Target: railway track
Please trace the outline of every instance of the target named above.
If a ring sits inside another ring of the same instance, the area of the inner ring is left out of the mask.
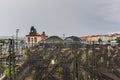
[[[80,48],[73,48],[55,47],[54,48],[44,46],[46,47],[42,48],[38,48],[30,49],[28,55],[29,55],[28,59],[26,63],[30,65],[32,70],[35,70],[35,72],[33,76],[33,80],[60,80],[58,79],[67,80],[73,80],[77,77],[78,80],[84,80],[79,78],[81,77],[79,76],[84,76],[80,74],[80,66],[83,66],[82,69],[87,72],[90,76],[90,80],[94,79],[94,78],[98,80],[118,80],[111,77],[110,77],[108,73],[104,73],[96,69],[96,71],[92,71],[94,70],[89,66],[92,65],[93,65],[93,60],[89,61],[85,63],[86,62],[82,62],[81,57],[84,54],[89,54],[89,50],[91,49],[92,50],[90,46],[88,49],[84,49],[79,47]],[[99,54],[102,52],[98,52],[102,49],[99,49],[95,52]],[[51,64],[51,60],[55,60],[55,64]],[[98,58],[98,57],[100,58],[101,56],[97,55],[96,57]],[[87,66],[81,65],[83,64],[87,64]],[[99,61],[99,59],[96,60],[98,61],[94,61],[97,62]],[[88,58],[89,58],[88,56],[87,59],[85,60],[89,60]],[[28,66],[23,66],[24,68]],[[103,54],[102,55],[102,57],[104,57]],[[97,63],[96,64],[97,66]]]

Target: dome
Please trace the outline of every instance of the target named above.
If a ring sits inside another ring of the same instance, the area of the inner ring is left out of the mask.
[[[35,27],[33,26],[31,26],[30,33],[37,33],[37,31]]]

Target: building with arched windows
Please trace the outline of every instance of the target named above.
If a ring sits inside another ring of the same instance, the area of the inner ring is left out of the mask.
[[[26,35],[26,42],[27,46],[33,46],[39,43],[40,42],[41,42],[47,39],[47,37],[44,31],[42,34],[37,33],[37,31],[35,27],[33,25],[30,29],[30,31],[28,35]]]

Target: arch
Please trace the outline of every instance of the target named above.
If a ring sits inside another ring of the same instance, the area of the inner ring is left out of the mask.
[[[62,43],[63,43],[63,39],[57,36],[51,36],[48,38],[43,42],[48,43],[56,43],[54,44],[59,43],[57,44]]]
[[[79,37],[73,36],[71,36],[64,39],[64,41],[65,44],[81,44],[81,40],[82,41]]]

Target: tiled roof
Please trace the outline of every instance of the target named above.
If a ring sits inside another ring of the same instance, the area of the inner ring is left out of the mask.
[[[27,35],[25,36],[42,36],[38,33],[31,32]]]

